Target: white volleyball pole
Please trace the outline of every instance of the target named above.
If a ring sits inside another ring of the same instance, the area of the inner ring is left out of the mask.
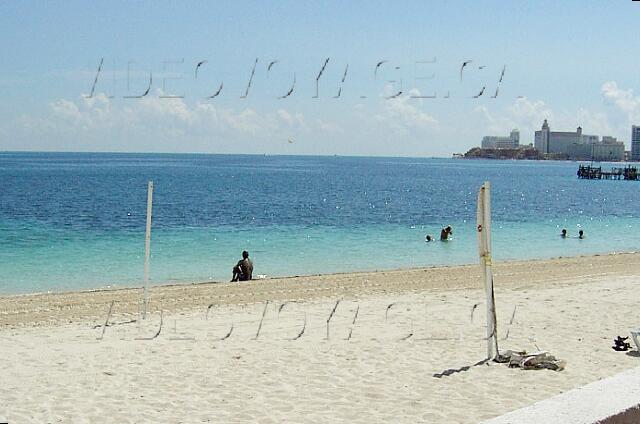
[[[153,184],[153,181],[149,181],[148,185],[147,208],[146,219],[145,253],[144,270],[144,280],[143,303],[143,319],[146,319],[147,309],[149,298],[148,288],[149,280],[150,258],[151,223],[152,219]]]
[[[493,285],[492,264],[491,249],[491,207],[490,184],[487,180],[483,185],[480,190],[478,197],[477,220],[477,224],[480,262],[483,274],[487,300],[487,351],[488,359],[494,359],[498,356],[497,323],[494,294]]]
[[[495,304],[493,280],[492,267],[492,255],[491,232],[492,217],[491,212],[491,203],[490,184],[487,180],[485,183],[485,223],[487,226],[486,238],[487,248],[487,259],[486,276],[487,286],[486,288],[488,300],[487,304],[488,319],[489,326],[491,329],[491,336],[489,341],[493,346],[493,360],[499,355],[498,346],[497,323],[496,308]]]

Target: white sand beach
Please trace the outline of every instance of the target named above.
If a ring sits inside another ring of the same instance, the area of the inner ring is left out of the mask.
[[[141,290],[135,289],[0,297],[0,344],[2,348],[0,399],[0,422],[115,422],[316,423],[320,422],[475,423],[640,365],[640,356],[611,350],[612,339],[640,325],[637,302],[640,279],[640,254],[618,254],[547,260],[499,263],[494,266],[500,349],[545,350],[567,362],[564,371],[526,371],[496,364],[472,366],[486,355],[483,285],[478,265],[315,276],[230,283],[153,287],[148,320],[139,321]],[[465,369],[437,379],[433,374],[469,366]],[[113,300],[113,308],[108,327],[102,328]],[[327,320],[339,300],[327,327]]]

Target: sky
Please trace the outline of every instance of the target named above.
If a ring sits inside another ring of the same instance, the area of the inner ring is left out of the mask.
[[[547,118],[552,131],[572,131],[581,125],[585,134],[612,135],[630,146],[631,124],[640,124],[640,3],[629,0],[499,1],[330,1],[128,2],[44,1],[0,2],[0,151],[60,151],[169,152],[446,157],[480,144],[483,135],[507,135],[513,127],[521,131],[521,143],[533,142],[534,132]]]

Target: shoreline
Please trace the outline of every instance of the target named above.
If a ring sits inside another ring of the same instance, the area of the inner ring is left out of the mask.
[[[477,289],[483,288],[479,264],[467,264],[370,271],[304,275],[262,279],[239,283],[207,281],[188,283],[154,285],[149,287],[151,312],[191,311],[215,305],[245,305],[259,303],[266,300],[283,301],[321,299],[332,293],[345,297],[357,298],[373,294],[402,294],[408,292]],[[27,325],[41,325],[93,321],[104,315],[106,306],[113,300],[117,305],[115,316],[131,317],[139,314],[143,287],[119,287],[110,289],[96,289],[60,292],[0,295],[0,328]],[[559,286],[604,275],[632,276],[637,274],[633,267],[640,264],[640,253],[626,252],[540,259],[495,262],[493,267],[496,293],[505,288],[512,289],[528,285],[535,281],[546,286]],[[608,269],[608,273],[591,273],[595,267],[599,270]]]
[[[411,272],[420,270],[439,269],[444,270],[454,268],[472,267],[480,263],[473,263],[451,264],[440,264],[402,268],[397,268],[362,270],[343,271],[333,272],[278,276],[268,277],[261,279],[255,278],[250,282],[263,282],[309,278],[366,274],[388,272]],[[134,290],[142,290],[144,286],[119,286],[114,283],[113,287],[107,287],[80,289],[41,291],[26,293],[0,293],[0,299],[4,298],[37,296],[93,293],[127,291]],[[494,261],[493,265],[517,264],[550,261],[612,256],[625,255],[640,255],[640,252],[632,251],[622,251],[620,252],[610,252],[587,254],[571,256],[557,256],[545,258],[519,259],[513,259]],[[205,280],[199,281],[186,281],[171,282],[152,284],[148,287],[150,289],[205,285],[227,284],[232,282],[228,281]]]

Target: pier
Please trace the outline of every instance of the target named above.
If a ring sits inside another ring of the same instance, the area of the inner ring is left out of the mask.
[[[588,179],[625,180],[638,180],[638,175],[636,167],[627,166],[623,168],[612,168],[610,171],[602,170],[602,167],[580,165],[577,174],[578,178],[583,179]]]

